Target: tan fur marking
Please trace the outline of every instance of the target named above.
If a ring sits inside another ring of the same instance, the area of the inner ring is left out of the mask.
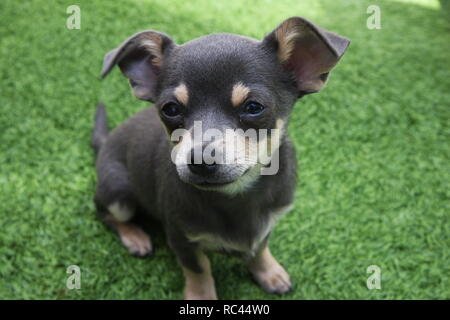
[[[162,46],[162,38],[155,34],[145,34],[140,37],[141,43],[141,47],[142,47],[149,51],[153,57],[152,60],[152,64],[156,66],[161,66],[163,58],[163,55],[161,50]]]
[[[182,83],[176,87],[174,91],[174,94],[178,101],[182,103],[186,106],[188,103],[189,97],[188,90],[185,84],[183,83]]]
[[[212,274],[209,260],[205,254],[201,251],[197,251],[197,256],[198,262],[202,269],[202,273],[198,274],[188,269],[183,267],[183,271],[185,278],[184,298],[187,300],[217,300],[217,296],[214,281]]]
[[[251,90],[247,87],[241,82],[239,82],[233,86],[231,98],[232,103],[234,107],[237,107],[242,104],[247,97],[250,91]]]
[[[290,19],[281,25],[275,32],[275,36],[279,44],[278,53],[278,58],[282,63],[287,61],[290,57],[295,46],[295,42],[301,35],[299,31],[302,29],[298,20]]]
[[[127,222],[123,222],[119,221],[111,215],[107,215],[103,220],[114,229],[115,229],[119,236],[123,245],[124,245],[131,254],[140,256],[144,256],[148,255],[152,253],[152,244],[149,236],[141,228],[134,224]]]

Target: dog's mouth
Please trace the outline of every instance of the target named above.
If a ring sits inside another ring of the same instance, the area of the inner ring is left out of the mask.
[[[218,188],[229,185],[235,181],[237,180],[232,180],[234,181],[226,182],[207,182],[195,183],[195,185],[204,188]]]
[[[193,183],[192,184],[200,189],[209,190],[214,190],[223,188],[228,186],[234,183],[246,175],[250,170],[250,168],[249,168],[245,170],[243,174],[232,180],[228,181],[224,181],[206,180]]]

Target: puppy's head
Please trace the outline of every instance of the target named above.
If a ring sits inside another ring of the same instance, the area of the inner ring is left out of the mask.
[[[246,189],[271,165],[282,141],[287,119],[296,100],[306,94],[317,92],[323,87],[331,70],[341,58],[349,43],[348,39],[321,29],[302,18],[294,17],[284,21],[261,41],[237,35],[227,34],[211,34],[177,46],[166,34],[154,31],[145,31],[134,35],[105,56],[102,77],[106,76],[116,63],[129,80],[135,95],[140,99],[154,102],[173,146],[172,159],[176,166],[180,179],[199,188],[220,191],[233,194]]]

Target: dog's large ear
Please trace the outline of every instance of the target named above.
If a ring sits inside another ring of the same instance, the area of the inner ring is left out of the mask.
[[[123,74],[128,78],[136,97],[143,100],[150,101],[155,101],[155,90],[162,65],[169,52],[174,46],[173,41],[166,35],[162,33],[154,31],[145,31],[136,34],[127,39],[117,48],[106,54],[104,58],[101,78],[105,78],[115,65],[118,64]]]
[[[299,96],[319,91],[324,85],[331,70],[337,63],[344,53],[351,41],[346,38],[341,36],[321,29],[305,19],[298,17],[293,17],[284,21],[273,31],[266,36],[263,41],[263,46],[269,50],[276,52],[278,58],[286,70],[293,75],[299,92]]]

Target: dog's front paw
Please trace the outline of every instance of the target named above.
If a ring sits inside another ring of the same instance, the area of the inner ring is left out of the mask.
[[[215,289],[214,284],[209,283],[206,283],[202,284],[187,284],[184,291],[184,299],[187,300],[217,300],[217,295]]]
[[[216,300],[218,299],[216,294],[212,292],[198,292],[186,291],[184,295],[184,299],[187,300]]]
[[[292,288],[291,282],[288,274],[284,268],[279,264],[271,254],[268,247],[263,247],[249,263],[249,270],[257,283],[268,293],[283,294],[289,292]]]
[[[281,265],[277,263],[271,265],[268,269],[258,270],[250,270],[255,280],[266,292],[276,294],[283,294],[291,291],[292,287],[289,275]]]

